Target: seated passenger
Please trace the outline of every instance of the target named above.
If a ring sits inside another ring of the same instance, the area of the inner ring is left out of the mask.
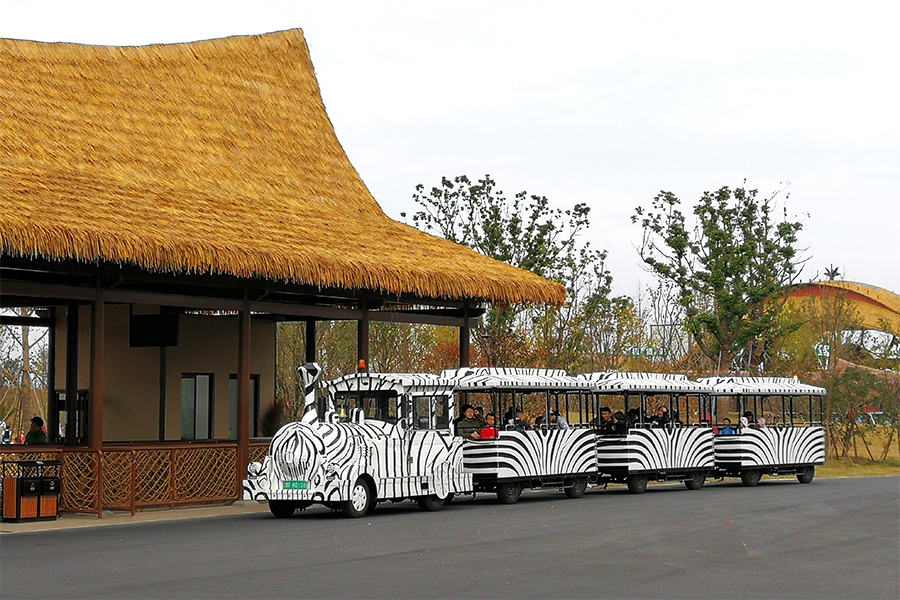
[[[480,407],[474,407],[475,417],[478,420],[483,423],[483,427],[485,422],[484,412],[482,408]]]
[[[483,423],[475,418],[474,408],[470,405],[466,405],[465,408],[464,418],[459,421],[456,426],[456,434],[466,439],[480,439],[480,432],[483,427]]]
[[[492,412],[485,416],[486,422],[485,427],[483,427],[480,433],[479,439],[484,440],[490,440],[498,438],[498,431],[495,425],[495,416]]]
[[[723,428],[719,431],[719,435],[734,435],[735,432],[732,426],[731,420],[727,417],[722,419]]]
[[[758,421],[758,424],[759,428],[766,428],[766,421],[764,418],[760,417]]]
[[[515,413],[516,417],[513,424],[516,430],[522,431],[532,429],[531,425],[525,418],[524,413],[522,409],[516,409]]]
[[[756,420],[752,411],[748,410],[743,413],[742,417],[745,418],[750,425],[754,425],[756,424]]]
[[[554,409],[550,413],[550,423],[551,427],[556,427],[562,430],[566,430],[570,428],[566,420],[560,416]]]
[[[650,420],[654,427],[662,427],[669,423],[668,413],[668,409],[664,406],[660,406],[657,411],[657,415]]]
[[[640,409],[636,408],[632,408],[627,411],[626,415],[627,421],[627,425],[630,429],[638,425],[640,421]]]
[[[534,429],[540,429],[544,424],[544,416],[537,416],[535,420],[534,425]]]
[[[625,413],[618,411],[612,415],[613,427],[613,433],[618,434],[627,434],[627,425]]]
[[[610,407],[603,406],[600,410],[599,434],[610,434],[614,433],[614,423],[612,419],[612,412]]]

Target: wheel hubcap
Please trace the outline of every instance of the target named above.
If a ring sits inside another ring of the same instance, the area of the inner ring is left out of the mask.
[[[367,502],[367,492],[363,484],[357,484],[354,488],[351,497],[351,501],[353,508],[357,511],[361,511],[365,509]]]

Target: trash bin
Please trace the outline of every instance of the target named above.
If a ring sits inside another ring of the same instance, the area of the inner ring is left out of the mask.
[[[57,475],[60,461],[3,461],[1,466],[2,472],[2,521],[7,522],[16,522],[38,520],[54,520],[58,518],[58,501],[61,484]]]

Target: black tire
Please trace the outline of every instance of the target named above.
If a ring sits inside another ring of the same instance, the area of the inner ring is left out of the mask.
[[[516,482],[504,482],[498,484],[496,492],[498,498],[501,503],[508,504],[515,504],[519,499],[522,489],[521,483]]]
[[[576,499],[583,496],[587,487],[587,478],[575,478],[571,486],[564,488],[564,492],[567,498]]]
[[[446,498],[444,499],[444,503],[445,505],[449,505],[453,501],[454,497],[454,494],[450,493],[452,494],[448,494]]]
[[[815,466],[808,466],[803,468],[798,472],[797,477],[798,481],[803,484],[808,484],[812,482],[815,476]]]
[[[762,475],[762,471],[757,469],[749,469],[741,472],[741,480],[743,485],[749,487],[754,487],[758,485],[761,479]]]
[[[700,471],[692,473],[689,477],[684,480],[687,489],[692,490],[698,490],[702,488],[704,484],[706,479],[706,475]]]
[[[283,500],[270,500],[268,503],[270,511],[275,518],[289,518],[293,516],[298,506],[296,502]]]
[[[371,508],[373,503],[373,495],[366,481],[359,477],[351,489],[350,498],[346,501],[342,503],[342,510],[345,516],[352,518],[360,518],[365,516]]]
[[[424,511],[432,512],[440,510],[445,505],[445,500],[435,495],[418,496],[417,500],[419,507]]]
[[[645,492],[649,481],[648,476],[643,474],[636,474],[634,475],[629,475],[626,479],[626,483],[629,491],[634,494],[640,494]]]

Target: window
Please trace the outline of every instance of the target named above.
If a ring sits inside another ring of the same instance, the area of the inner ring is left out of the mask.
[[[181,383],[181,440],[194,440],[209,439],[213,437],[213,374],[182,374]]]
[[[259,393],[260,387],[259,383],[260,379],[260,374],[250,374],[250,381],[249,431],[249,437],[259,437],[259,418],[260,398]],[[236,374],[229,374],[229,439],[237,439],[238,385]]]
[[[374,391],[368,391],[342,392],[336,393],[334,397],[335,409],[341,421],[345,421],[351,418],[353,409],[361,409],[366,419],[380,420],[392,424],[397,423],[398,418],[397,393],[392,391],[382,392]]]

